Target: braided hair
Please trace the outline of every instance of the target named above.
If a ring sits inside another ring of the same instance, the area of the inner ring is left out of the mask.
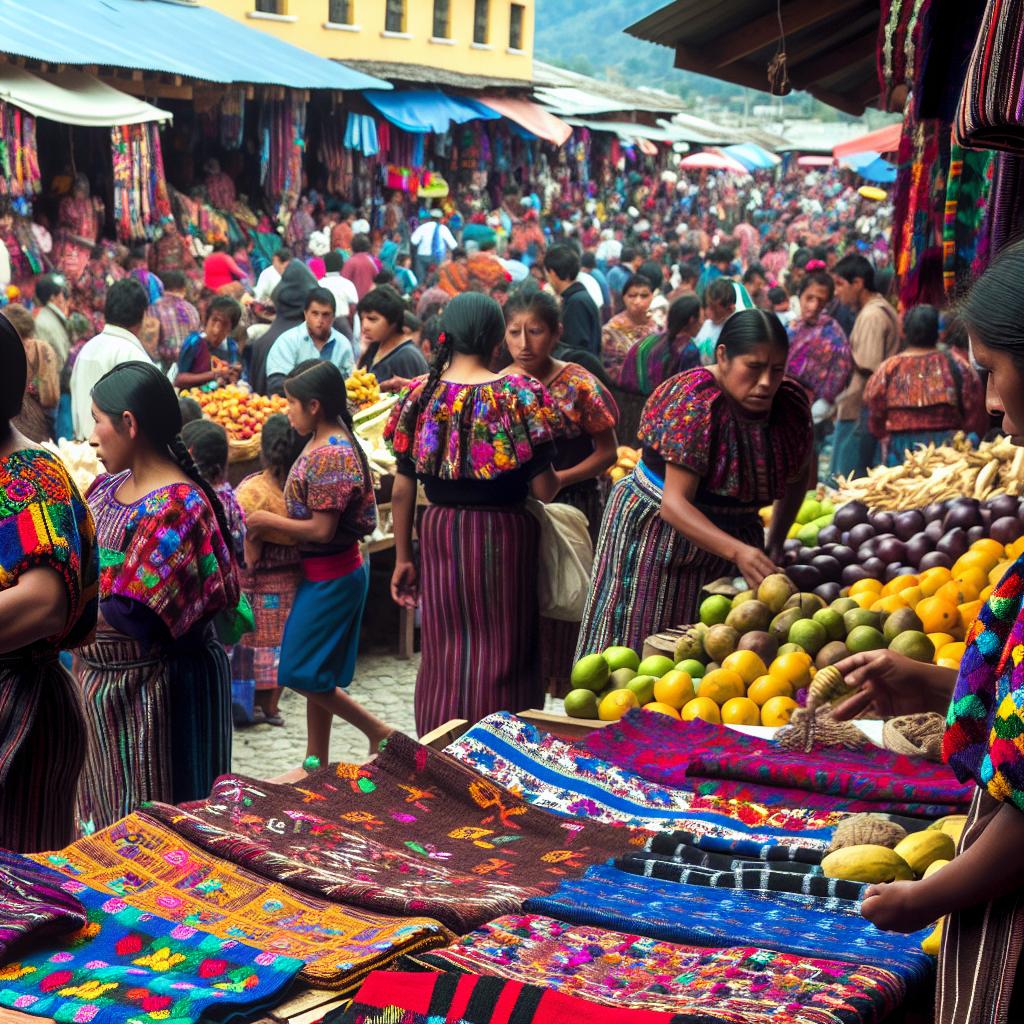
[[[231,550],[231,533],[220,498],[199,470],[181,437],[182,421],[178,399],[167,377],[151,362],[131,361],[118,365],[103,375],[92,389],[91,398],[97,407],[115,422],[126,412],[132,412],[141,433],[157,452],[167,454],[203,493],[214,513],[227,550]]]
[[[286,415],[282,413],[275,413],[267,418],[263,425],[261,436],[261,460],[264,468],[268,470],[278,484],[283,489],[290,471],[302,447],[302,442],[291,426]]]
[[[0,367],[3,371],[0,375],[0,435],[6,430],[6,422],[18,416],[21,411],[27,378],[27,359],[24,345],[16,329],[4,315],[0,313]]]

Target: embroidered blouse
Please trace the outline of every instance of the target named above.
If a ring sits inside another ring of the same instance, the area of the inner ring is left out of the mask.
[[[97,616],[97,556],[95,528],[89,509],[60,459],[46,450],[24,449],[0,460],[0,590],[14,586],[22,574],[34,568],[45,567],[55,570],[64,582],[69,612],[65,627],[53,641],[54,646],[69,648],[85,643],[95,628]]]
[[[853,360],[848,338],[836,320],[826,314],[821,314],[813,325],[801,319],[791,323],[787,330],[790,340],[787,368],[787,375],[804,386],[812,400],[821,399],[831,404],[846,387],[853,370]]]
[[[177,483],[156,489],[132,504],[123,504],[115,495],[130,474],[126,471],[116,475],[100,475],[86,495],[96,520],[100,567],[100,599],[103,603],[117,599],[133,601],[157,616],[173,640],[181,638],[197,625],[212,619],[220,612],[235,609],[241,596],[237,572],[228,544],[221,534],[214,512],[202,491],[192,483]]]
[[[229,482],[225,480],[213,488],[221,501],[231,536],[232,549],[240,562],[244,560],[244,543],[246,530],[245,523],[245,515]]]
[[[617,425],[619,417],[618,409],[613,397],[599,382],[595,376],[576,363],[568,363],[548,382],[547,387],[557,419],[553,430],[558,449],[554,461],[555,468],[564,470],[575,466],[593,452],[592,437]]]
[[[288,517],[297,520],[311,519],[314,512],[340,512],[334,537],[326,544],[302,544],[299,553],[314,556],[338,553],[359,542],[376,528],[377,516],[372,480],[364,469],[364,463],[347,438],[339,435],[331,438],[330,443],[301,454],[291,468],[284,490],[284,498]]]
[[[752,507],[767,504],[782,496],[787,484],[803,472],[812,446],[812,425],[808,400],[804,389],[793,381],[783,380],[769,413],[760,417],[749,413],[723,391],[709,369],[699,368],[672,377],[654,391],[644,408],[638,435],[644,450],[643,461],[654,473],[663,474],[665,462],[689,468],[702,478],[697,502],[713,504],[720,499]]]

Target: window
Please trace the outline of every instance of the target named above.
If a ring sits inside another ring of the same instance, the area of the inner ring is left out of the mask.
[[[283,9],[284,5],[283,0],[255,0],[255,10],[260,13],[264,13],[278,15],[282,15],[285,13]]]
[[[473,43],[484,45],[488,44],[489,28],[489,0],[475,0],[474,15]]]
[[[386,0],[385,31],[403,34],[406,30],[405,5],[405,0]]]
[[[352,0],[329,0],[329,8],[328,21],[334,24],[350,25],[354,23],[353,6]]]
[[[450,0],[434,0],[433,9],[433,18],[432,37],[437,38],[446,39],[450,38]]]
[[[515,50],[523,50],[524,5],[519,3],[512,3],[510,10],[509,48]]]

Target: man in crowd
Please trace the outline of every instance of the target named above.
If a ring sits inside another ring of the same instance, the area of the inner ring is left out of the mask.
[[[449,228],[442,221],[443,211],[437,207],[430,210],[430,218],[419,225],[409,238],[414,255],[413,271],[420,284],[426,284],[431,265],[438,266],[443,262],[445,255],[456,248],[457,243]]]
[[[187,279],[182,271],[169,270],[160,275],[165,294],[150,306],[149,314],[159,322],[158,354],[166,370],[177,360],[182,343],[187,337],[201,328],[199,312],[194,305],[186,299]]]
[[[73,432],[70,392],[70,369],[67,362],[72,343],[68,327],[68,318],[71,312],[70,291],[65,278],[59,274],[48,274],[40,278],[36,285],[36,299],[40,307],[36,312],[35,327],[36,335],[47,342],[55,352],[60,380],[60,397],[55,420],[55,436],[70,438]]]
[[[232,334],[237,328],[242,316],[242,307],[234,298],[219,294],[211,300],[207,308],[205,327],[190,334],[181,347],[178,359],[178,369],[174,382],[178,389],[199,387],[215,381],[220,385],[234,383],[239,379],[241,368],[238,346]],[[213,361],[214,357],[221,361],[217,366]]]
[[[254,288],[254,300],[262,304],[267,304],[271,302],[273,293],[280,281],[288,264],[292,258],[292,251],[287,247],[282,245],[272,256],[270,265],[261,272]]]
[[[620,261],[609,268],[607,274],[608,286],[610,291],[612,307],[612,313],[620,312],[623,308],[622,299],[622,289],[626,282],[631,278],[642,263],[642,257],[633,246],[624,246],[621,250]]]
[[[267,388],[269,394],[283,394],[285,377],[302,362],[311,359],[327,360],[334,363],[346,379],[350,376],[355,366],[354,354],[350,343],[333,325],[336,314],[336,303],[332,291],[316,286],[306,297],[303,323],[285,332],[274,342],[266,361]]]
[[[599,357],[601,352],[601,324],[598,309],[584,285],[576,281],[580,271],[580,258],[575,248],[567,243],[558,243],[547,250],[544,259],[544,267],[549,285],[562,300],[563,342],[567,347],[583,349]]]
[[[353,336],[357,342],[360,337],[360,324],[356,309],[359,301],[359,297],[354,283],[342,275],[344,259],[341,253],[332,250],[323,256],[325,273],[318,284],[333,294],[336,302],[337,316],[347,318],[352,326]]]
[[[374,279],[381,269],[380,263],[372,254],[372,245],[370,237],[366,234],[361,233],[353,236],[352,243],[352,255],[345,263],[341,272],[342,277],[354,283],[358,297],[362,298],[374,285]]]
[[[101,377],[116,366],[128,361],[152,361],[140,339],[150,298],[140,282],[134,278],[126,278],[113,283],[108,290],[104,310],[105,326],[102,332],[92,338],[83,346],[75,362],[70,382],[74,436],[80,439],[88,438],[92,432],[91,391]]]
[[[725,322],[736,309],[736,290],[732,281],[725,278],[719,278],[711,282],[706,291],[704,300],[707,317],[695,340],[701,355],[701,360],[704,365],[709,365],[714,362],[719,337]]]
[[[611,316],[611,295],[606,274],[597,264],[596,255],[591,251],[585,251],[581,257],[581,271],[580,280],[586,285],[584,278],[588,276],[595,281],[600,291],[601,299],[599,305],[602,321],[606,321]],[[593,296],[593,292],[588,286],[588,292]]]
[[[857,312],[850,338],[850,345],[854,366],[849,385],[836,401],[836,422],[833,440],[831,473],[834,478],[840,476],[861,475],[877,461],[877,441],[868,429],[867,412],[863,402],[863,392],[867,380],[882,362],[898,350],[900,333],[898,317],[892,307],[875,289],[875,275],[873,265],[863,256],[851,254],[840,260],[834,268],[836,294],[840,301]]]
[[[743,274],[742,282],[748,293],[756,309],[771,310],[771,304],[768,298],[768,284],[764,270],[758,263],[752,263]]]

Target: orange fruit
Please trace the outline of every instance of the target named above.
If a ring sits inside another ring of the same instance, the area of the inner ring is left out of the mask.
[[[925,596],[919,586],[914,586],[901,591],[899,595],[904,599],[908,607],[915,608],[918,603]]]
[[[995,587],[999,583],[1010,567],[1012,562],[1008,560],[998,563],[990,572],[988,576],[988,582]]]
[[[872,604],[870,610],[876,612],[892,613],[902,608],[908,607],[908,603],[900,592],[896,592],[883,597]]]
[[[763,675],[754,681],[748,688],[747,697],[759,706],[763,706],[766,701],[775,696],[782,696],[793,697],[794,689],[791,683],[779,676]]]
[[[1004,556],[1004,546],[997,541],[991,538],[981,538],[970,546],[970,551],[982,551],[990,555],[995,557],[997,561],[1001,561]]]
[[[812,661],[808,655],[792,652],[777,657],[772,663],[769,669],[769,676],[789,682],[795,690],[809,685],[811,678],[811,669]]]
[[[721,724],[721,717],[718,705],[713,701],[705,697],[696,697],[685,705],[680,712],[680,716],[683,721],[697,719],[716,724]]]
[[[881,594],[884,597],[918,585],[919,580],[917,576],[912,574],[896,576],[882,587]]]
[[[1024,554],[1024,535],[1022,537],[1006,546],[1005,553],[1006,558],[1010,560],[1015,560]]]
[[[954,642],[954,638],[950,633],[936,632],[928,634],[928,639],[932,642],[934,649],[936,658],[943,647]]]
[[[863,593],[869,591],[877,595],[882,591],[883,585],[881,581],[869,578],[856,581],[849,589],[849,597],[854,598]]]
[[[655,702],[667,705],[677,710],[694,698],[695,694],[695,689],[691,676],[686,672],[679,670],[671,670],[656,681],[653,688],[653,694]]]
[[[955,672],[959,672],[960,668],[960,661],[956,659],[944,658],[940,658],[935,661],[936,666],[952,670]]]
[[[977,566],[968,566],[960,571],[955,577],[955,581],[971,586],[978,592],[988,584],[988,578],[987,573]]]
[[[934,595],[939,588],[952,579],[952,574],[950,570],[940,566],[929,569],[920,575],[919,582],[919,586],[923,595],[927,597]]]
[[[862,591],[856,595],[850,595],[852,600],[856,602],[860,608],[869,610],[872,606],[880,597],[880,593],[872,590]]]
[[[966,582],[958,582],[954,580],[939,588],[934,596],[955,605],[959,605],[977,599],[978,590]]]
[[[789,697],[777,696],[769,699],[761,708],[761,725],[777,727],[788,724],[793,712],[798,706],[795,700]]]
[[[729,669],[721,668],[707,673],[701,680],[699,688],[700,697],[712,700],[719,706],[724,705],[730,699],[744,696],[746,692],[746,684],[738,673]]]
[[[977,566],[987,573],[1000,561],[1000,556],[980,549],[970,549],[955,562],[953,568],[954,579],[960,570],[969,566]]]
[[[723,670],[730,670],[736,672],[741,678],[745,686],[749,685],[758,677],[766,674],[768,670],[763,661],[754,651],[741,650],[728,655],[723,661],[721,666]]]
[[[727,701],[721,708],[721,716],[723,724],[742,725],[759,725],[761,720],[761,710],[755,702],[746,697],[737,697]]]
[[[960,623],[965,635],[973,623],[985,603],[981,599],[969,602],[967,602],[957,607],[960,617]]]
[[[979,593],[979,600],[983,602],[987,602],[995,588],[990,584]]]
[[[680,718],[680,712],[674,707],[668,704],[656,701],[653,701],[643,706],[643,710],[658,713],[665,714],[678,719]]]
[[[915,610],[922,623],[924,633],[943,632],[952,632],[960,627],[960,620],[957,603],[952,602],[936,594],[935,596],[927,597],[920,602]]]
[[[966,649],[966,644],[963,642],[955,642],[945,645],[941,650],[937,651],[937,658],[956,660],[958,663],[964,656]]]

